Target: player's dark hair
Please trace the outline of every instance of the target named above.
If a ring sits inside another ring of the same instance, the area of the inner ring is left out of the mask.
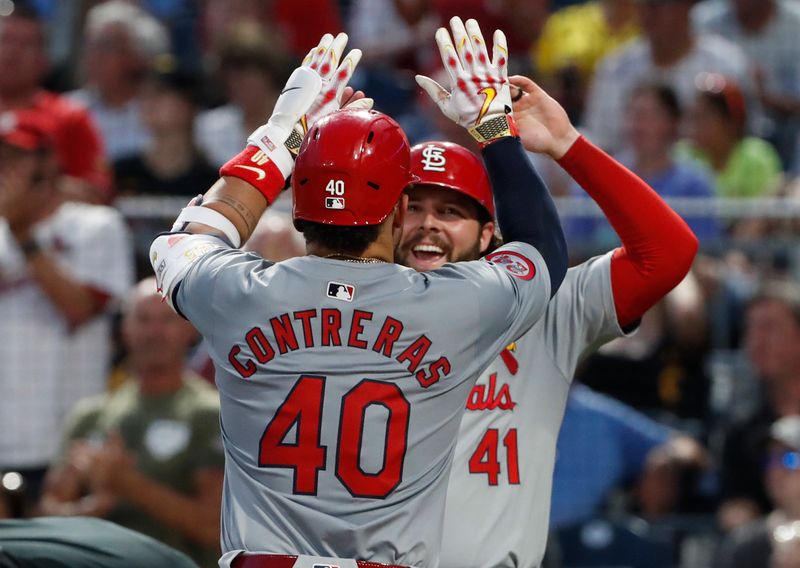
[[[800,285],[794,283],[789,281],[778,280],[774,280],[763,283],[758,291],[750,300],[747,305],[748,309],[760,303],[771,301],[777,302],[785,306],[792,314],[797,325],[800,326]]]
[[[652,95],[660,105],[674,121],[680,120],[682,113],[682,108],[676,91],[670,86],[666,84],[657,82],[645,82],[638,85],[633,91],[629,100],[644,94]]]
[[[294,221],[295,226],[303,235],[307,244],[316,244],[323,245],[328,249],[350,255],[358,256],[379,237],[381,225],[353,226],[337,226],[298,219]]]

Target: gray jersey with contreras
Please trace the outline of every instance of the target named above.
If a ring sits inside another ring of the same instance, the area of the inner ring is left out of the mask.
[[[539,566],[546,546],[556,445],[571,380],[581,356],[623,333],[618,324],[610,280],[611,252],[570,269],[542,318],[523,336],[507,348],[483,373],[470,393],[461,426],[447,496],[444,534],[440,568],[502,568]]]
[[[465,401],[479,374],[505,345],[529,329],[544,312],[549,298],[549,278],[542,257],[532,246],[512,242],[481,261],[455,263],[425,275],[391,263],[361,264],[309,256],[273,264],[254,255],[226,248],[207,247],[186,273],[175,296],[176,307],[196,326],[208,342],[221,398],[221,422],[226,458],[222,519],[222,551],[243,550],[350,558],[421,567],[437,565],[448,475]]]

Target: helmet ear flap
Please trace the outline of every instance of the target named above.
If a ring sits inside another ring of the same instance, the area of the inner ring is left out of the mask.
[[[344,109],[325,117],[316,123],[304,140],[298,155],[292,180],[294,218],[320,223],[345,226],[376,225],[384,221],[392,211],[405,188],[413,179],[410,169],[410,145],[400,126],[391,118],[377,111]]]
[[[472,198],[483,208],[490,218],[494,219],[495,215],[492,187],[486,170],[480,158],[466,148],[451,142],[433,141],[415,145],[411,150],[411,174],[416,178],[413,183],[442,187],[459,192]]]

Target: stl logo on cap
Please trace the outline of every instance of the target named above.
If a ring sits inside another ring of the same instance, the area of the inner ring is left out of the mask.
[[[446,164],[445,148],[439,146],[431,145],[426,147],[422,151],[422,160],[423,170],[430,171],[444,172]]]

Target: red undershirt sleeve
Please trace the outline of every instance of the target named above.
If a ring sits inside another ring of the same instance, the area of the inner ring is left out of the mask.
[[[581,136],[558,162],[562,167],[597,203],[620,238],[623,245],[614,251],[611,263],[611,282],[617,316],[620,325],[625,328],[640,319],[644,313],[680,282],[689,271],[698,247],[698,240],[686,224],[643,180]]]

